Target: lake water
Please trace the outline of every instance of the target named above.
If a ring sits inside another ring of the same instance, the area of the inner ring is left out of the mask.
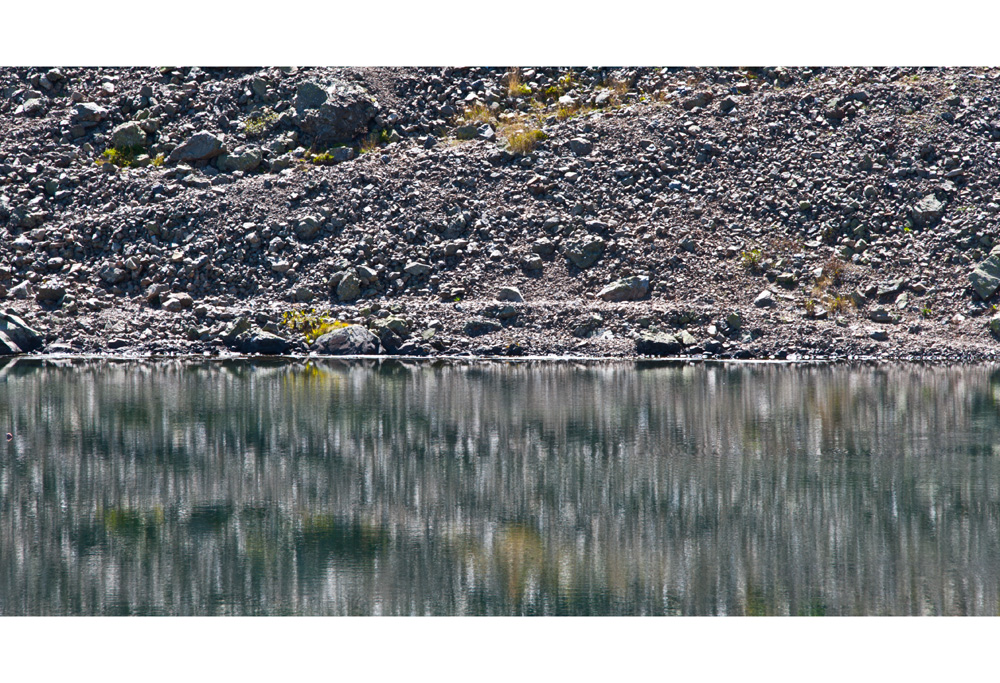
[[[11,431],[14,439],[0,442],[0,615],[371,615],[821,615],[998,614],[1000,610],[1000,367],[987,365],[952,367],[908,365],[790,366],[769,364],[282,362],[101,362],[18,359],[0,366],[0,434]]]

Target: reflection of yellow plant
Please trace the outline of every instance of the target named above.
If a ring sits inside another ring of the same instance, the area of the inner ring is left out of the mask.
[[[500,570],[506,577],[508,595],[511,599],[519,601],[523,598],[529,580],[539,578],[544,562],[542,540],[537,531],[522,525],[510,525],[500,534],[495,544],[496,556]]]
[[[310,344],[323,335],[340,328],[347,327],[348,323],[334,319],[327,310],[318,312],[314,309],[297,309],[283,313],[282,318],[282,324],[290,330],[301,333]]]

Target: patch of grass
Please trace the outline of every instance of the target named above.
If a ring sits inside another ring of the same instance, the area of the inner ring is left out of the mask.
[[[161,153],[155,156],[150,162],[152,166],[157,167],[162,167],[165,161],[165,154]]]
[[[830,311],[836,313],[841,313],[846,312],[854,307],[854,302],[852,298],[848,296],[837,295],[829,298],[826,303]]]
[[[560,105],[555,115],[560,120],[565,120],[589,114],[595,111],[593,107],[589,105],[578,102],[572,105]]]
[[[262,113],[248,118],[245,124],[245,131],[248,136],[253,137],[257,137],[261,136],[270,130],[279,117],[278,113],[266,108]]]
[[[461,122],[471,124],[489,124],[495,127],[498,125],[498,120],[495,114],[488,107],[481,103],[478,103],[466,108],[459,117]]]
[[[359,154],[366,154],[372,152],[389,143],[389,133],[384,129],[370,133],[361,143],[359,150]]]
[[[507,144],[509,150],[514,153],[523,155],[528,154],[536,149],[539,142],[546,139],[548,137],[541,129],[525,127],[517,130],[512,130],[506,134]]]
[[[931,307],[926,306],[921,309],[920,313],[923,318],[930,318],[933,313]]]
[[[531,89],[522,80],[521,72],[519,68],[510,68],[505,77],[506,81],[507,93],[509,97],[527,96],[531,94]]]
[[[329,311],[317,311],[313,309],[297,309],[290,311],[286,311],[282,316],[282,325],[294,332],[301,333],[310,345],[319,337],[331,331],[348,326],[348,323],[337,320],[330,315]]]

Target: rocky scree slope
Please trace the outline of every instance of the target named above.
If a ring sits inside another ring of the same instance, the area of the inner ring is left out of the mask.
[[[9,317],[37,335],[36,353],[372,352],[415,355],[671,355],[725,358],[991,358],[997,355],[996,289],[1000,286],[999,194],[1000,92],[997,69],[490,69],[183,68],[141,69],[0,69],[0,295]],[[317,341],[286,325],[293,311],[309,319],[360,325]]]

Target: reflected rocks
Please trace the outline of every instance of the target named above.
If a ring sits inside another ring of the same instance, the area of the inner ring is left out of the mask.
[[[95,363],[25,359],[0,363],[0,419],[18,438],[0,446],[0,603],[3,614],[993,614],[1000,601],[1000,463],[991,444],[1000,443],[1000,371],[996,366],[928,367],[912,365],[820,366],[513,362],[501,364],[367,360]]]

